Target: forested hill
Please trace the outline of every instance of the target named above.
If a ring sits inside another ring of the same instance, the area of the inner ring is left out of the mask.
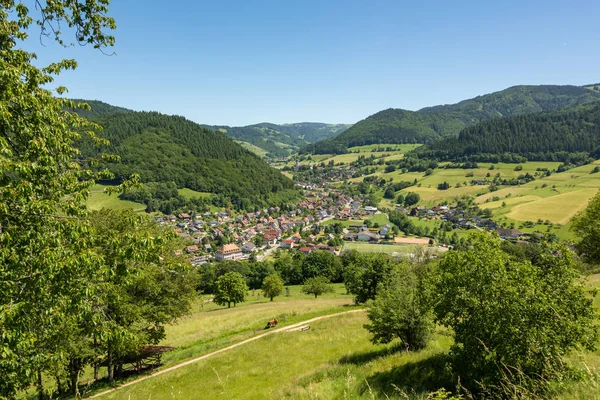
[[[327,139],[337,135],[345,130],[352,125],[340,124],[310,123],[296,123],[279,125],[270,123],[261,123],[253,125],[241,127],[217,126],[206,126],[207,128],[220,131],[237,140],[247,142],[263,150],[267,156],[274,157],[285,157],[305,146],[314,142]]]
[[[399,109],[388,109],[375,114],[357,123],[346,131],[331,139],[308,146],[302,151],[316,153],[344,153],[348,147],[370,144],[389,143],[429,143],[440,138],[456,136],[464,128],[489,119],[553,110],[600,100],[600,92],[577,86],[559,86],[543,85],[541,86],[517,86],[450,105],[444,105],[425,108],[415,112]]]
[[[515,161],[515,155],[531,160],[556,161],[568,161],[574,159],[584,160],[592,156],[597,159],[600,155],[600,101],[590,104],[577,106],[559,110],[489,120],[463,129],[457,138],[447,138],[419,148],[413,153],[422,158],[434,158],[439,160],[462,161]]]
[[[95,119],[115,114],[128,113],[134,112],[133,111],[125,108],[111,105],[101,101],[95,100],[91,100],[73,99],[74,102],[79,103],[85,103],[90,106],[90,110],[84,110],[80,109],[74,110],[81,116],[88,119]]]
[[[108,148],[96,148],[86,141],[79,144],[84,158],[103,152],[118,154],[121,158],[121,163],[109,164],[108,168],[115,174],[117,179],[122,179],[134,173],[139,174],[144,182],[175,182],[178,187],[219,194],[246,209],[269,204],[277,204],[297,198],[298,194],[292,181],[222,133],[209,130],[180,116],[169,116],[154,112],[123,112],[92,119],[104,128],[101,135],[112,143]]]

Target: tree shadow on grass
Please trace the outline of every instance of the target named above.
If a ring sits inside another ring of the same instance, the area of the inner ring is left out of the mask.
[[[389,356],[390,355],[403,350],[400,343],[396,343],[396,344],[371,351],[356,353],[344,356],[339,360],[340,364],[347,364],[362,365],[370,362],[381,357]]]
[[[390,370],[376,373],[368,377],[359,389],[361,394],[371,391],[379,393],[394,394],[399,394],[404,393],[410,397],[417,396],[421,396],[426,393],[433,392],[443,388],[450,390],[456,388],[456,380],[449,367],[448,358],[447,354],[437,354],[422,360],[406,363],[393,368]]]

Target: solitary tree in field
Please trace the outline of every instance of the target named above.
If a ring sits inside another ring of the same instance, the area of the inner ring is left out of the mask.
[[[394,339],[399,338],[406,350],[417,350],[425,347],[433,332],[433,316],[430,306],[425,298],[426,292],[422,279],[417,272],[417,267],[422,269],[423,265],[412,265],[404,263],[397,265],[386,280],[380,284],[380,289],[373,303],[368,312],[369,324],[364,326],[372,335],[371,342],[376,343],[389,343]]]
[[[220,276],[216,283],[216,290],[213,302],[219,305],[223,305],[227,304],[229,309],[232,302],[234,306],[238,303],[245,301],[248,288],[242,275],[237,272],[230,272]]]
[[[264,296],[270,298],[270,301],[273,301],[273,298],[282,294],[284,289],[284,282],[278,274],[273,274],[266,277],[263,281],[262,288]]]
[[[329,280],[325,277],[318,276],[318,277],[309,278],[305,282],[302,288],[302,292],[306,294],[312,294],[316,299],[320,295],[327,293],[333,293],[334,289]]]

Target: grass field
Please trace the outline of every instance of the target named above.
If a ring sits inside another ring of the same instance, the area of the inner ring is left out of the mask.
[[[409,353],[399,350],[394,342],[388,345],[374,345],[370,343],[368,332],[362,327],[367,321],[365,313],[354,313],[311,323],[310,330],[303,332],[285,332],[268,336],[229,351],[105,395],[102,399],[256,399],[280,399],[284,398],[303,399],[425,399],[428,393],[439,389],[444,383],[444,363],[441,356],[447,352],[452,342],[451,334],[439,327],[431,342],[423,351]],[[588,382],[560,385],[558,399],[577,400],[597,398],[598,388]],[[591,373],[597,373],[600,366],[600,351],[571,356],[567,360],[570,364],[586,365]],[[589,286],[600,287],[600,274],[589,278]],[[600,308],[600,299],[596,298],[593,304]]]
[[[405,255],[410,254],[414,254],[419,246],[409,245],[398,245],[376,244],[357,242],[345,242],[344,245],[343,250],[356,250],[362,253],[383,253],[392,255],[395,254],[400,254]]]
[[[110,195],[104,192],[106,185],[96,184],[90,189],[90,196],[87,202],[88,209],[99,210],[103,208],[118,209],[132,209],[136,211],[144,211],[147,207],[143,204],[119,199],[116,193]]]
[[[306,295],[301,292],[301,286],[288,286],[291,295],[276,297],[272,303],[263,297],[260,291],[249,291],[247,301],[231,308],[222,307],[210,302],[205,302],[208,298],[199,298],[193,307],[191,314],[172,325],[166,327],[166,339],[159,344],[177,347],[174,351],[167,353],[163,356],[164,368],[227,346],[251,337],[259,330],[265,326],[266,322],[273,318],[278,318],[281,327],[315,317],[353,309],[353,297],[347,294],[343,284],[334,284],[335,292],[321,296],[316,299],[312,296]],[[93,387],[97,391],[107,386],[103,381]],[[91,380],[91,371],[88,370],[81,381]],[[106,372],[101,369],[101,375]]]
[[[243,147],[259,156],[260,157],[265,157],[268,152],[265,150],[248,142],[236,140],[234,141],[239,144]]]
[[[213,194],[206,192],[200,192],[187,188],[180,188],[182,189],[178,189],[178,194],[187,199],[196,198],[206,198],[211,196]]]

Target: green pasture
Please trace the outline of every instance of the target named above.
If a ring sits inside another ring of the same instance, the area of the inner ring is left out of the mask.
[[[243,147],[260,157],[265,157],[268,152],[265,150],[248,142],[236,140],[234,141],[239,144]]]
[[[147,208],[144,204],[119,199],[118,193],[109,194],[104,192],[107,187],[106,185],[96,184],[90,190],[90,195],[86,203],[89,209],[94,210],[99,210],[103,208],[116,209],[132,209],[139,212],[144,210]]]
[[[187,199],[198,198],[206,198],[211,196],[212,194],[208,192],[203,192],[195,191],[191,189],[187,188],[179,188],[178,191],[179,195]]]
[[[413,245],[391,244],[377,244],[373,243],[353,242],[348,241],[344,243],[343,251],[348,250],[356,250],[362,253],[382,253],[391,255],[395,254],[406,255],[411,254],[415,254],[418,248],[424,246]]]
[[[102,399],[232,399],[279,399],[283,398],[306,399],[426,399],[427,394],[453,382],[447,382],[443,357],[452,343],[452,335],[444,329],[438,328],[432,340],[425,349],[417,352],[406,352],[399,349],[396,342],[386,345],[374,345],[370,342],[368,332],[362,327],[367,321],[365,313],[352,313],[311,323],[308,331],[283,332],[271,335],[201,361],[107,394]],[[577,400],[597,398],[600,361],[600,351],[582,352],[566,358],[569,364],[576,365],[596,378],[591,381],[572,382],[558,386],[558,399]],[[588,285],[600,288],[600,275],[589,276]],[[600,299],[596,297],[593,304],[600,308]]]

